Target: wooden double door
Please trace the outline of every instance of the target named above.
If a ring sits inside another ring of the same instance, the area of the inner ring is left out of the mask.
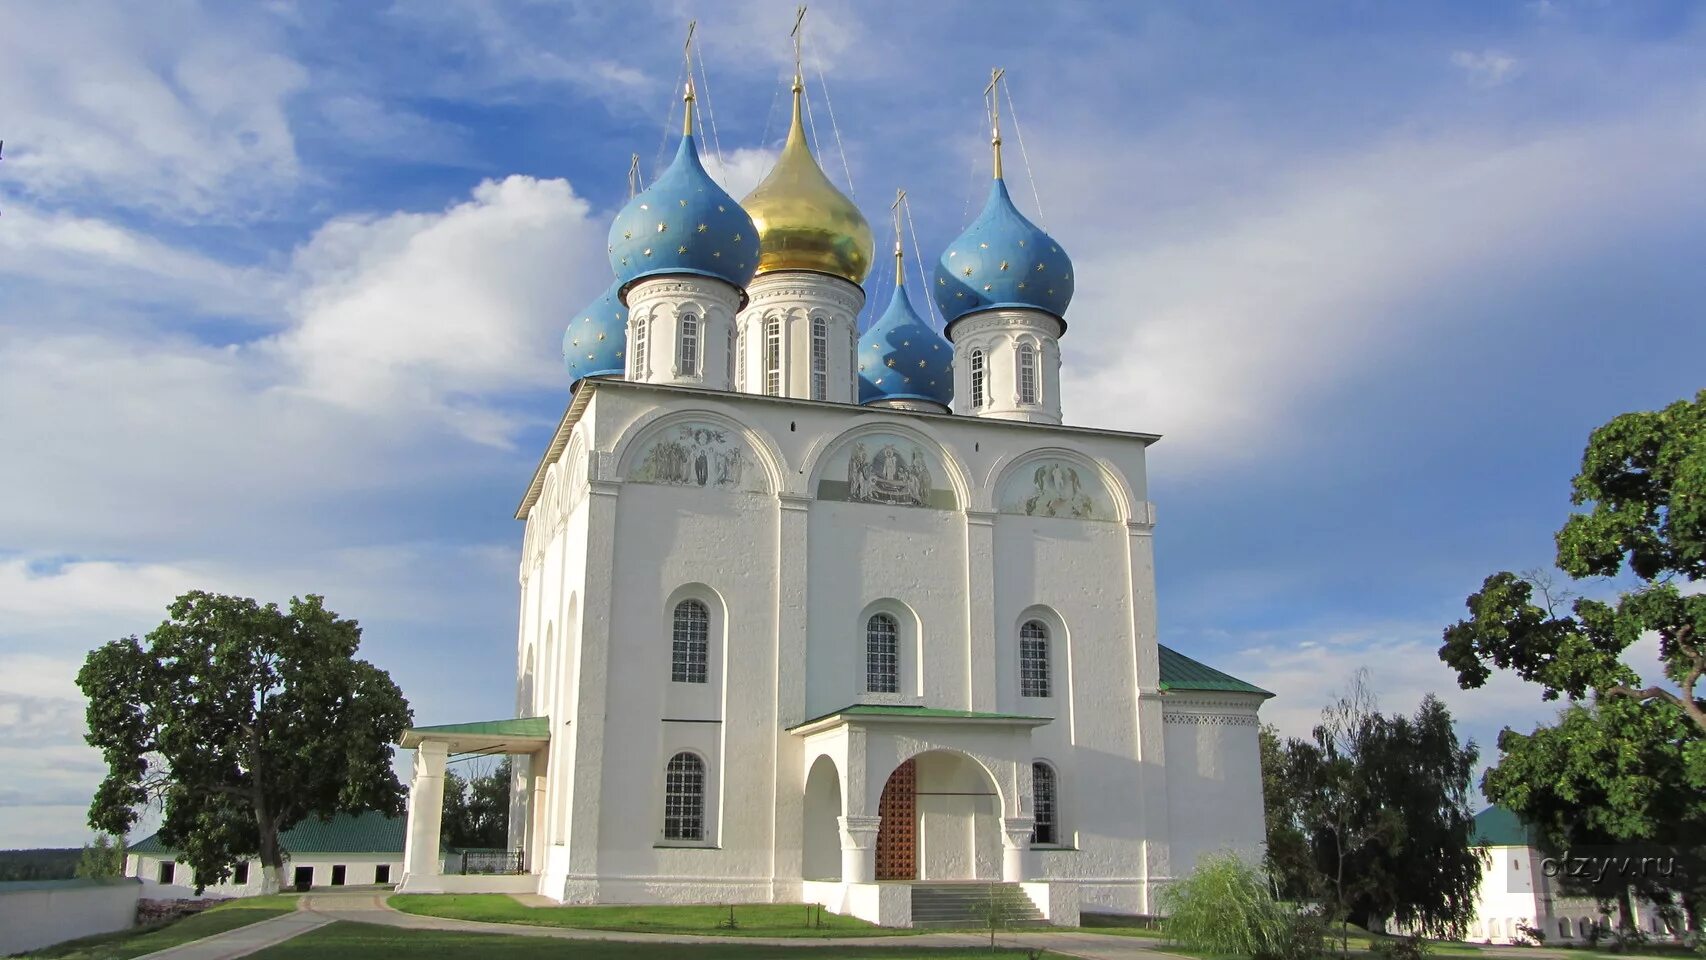
[[[910,758],[894,770],[886,783],[879,802],[880,823],[876,841],[875,862],[875,879],[880,880],[915,880],[917,876],[917,837],[918,833],[916,760]]]

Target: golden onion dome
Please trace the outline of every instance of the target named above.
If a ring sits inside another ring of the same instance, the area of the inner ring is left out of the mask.
[[[790,130],[776,166],[742,203],[755,225],[760,244],[757,275],[786,270],[813,271],[841,277],[859,285],[871,270],[875,244],[870,226],[856,206],[831,183],[808,148],[801,117],[803,85],[797,76],[793,86],[793,106]]]

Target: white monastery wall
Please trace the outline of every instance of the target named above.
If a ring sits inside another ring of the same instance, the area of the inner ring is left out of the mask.
[[[50,881],[38,883],[0,883],[0,955],[8,956],[78,938],[128,929],[135,925],[138,901],[144,886],[136,882],[89,883],[80,881]]]

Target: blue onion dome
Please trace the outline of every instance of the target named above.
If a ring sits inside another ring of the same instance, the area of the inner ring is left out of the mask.
[[[572,386],[584,378],[595,376],[621,376],[625,370],[626,327],[629,313],[621,298],[621,281],[617,281],[598,299],[574,315],[565,328],[563,339],[563,359]]]
[[[992,308],[1013,307],[1045,311],[1062,321],[1074,290],[1073,269],[1070,259],[1054,240],[1017,210],[998,172],[983,211],[963,233],[949,245],[936,266],[934,295],[949,325],[967,314]]]
[[[865,404],[887,399],[923,400],[950,407],[953,395],[952,346],[916,313],[905,292],[904,284],[897,283],[891,302],[882,316],[860,337],[858,354],[859,402]]]
[[[753,222],[743,207],[714,182],[702,166],[692,133],[685,133],[672,163],[651,186],[634,196],[617,216],[609,232],[609,257],[620,287],[624,292],[636,281],[650,276],[686,274],[716,277],[744,290],[758,263],[758,238]],[[688,122],[690,131],[692,111],[689,98]]]

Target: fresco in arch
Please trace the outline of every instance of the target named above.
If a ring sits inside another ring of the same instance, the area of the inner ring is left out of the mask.
[[[861,435],[844,443],[831,455],[820,473],[817,495],[819,499],[886,505],[955,510],[958,504],[946,481],[946,473],[935,453],[911,439],[893,434],[879,433]]]
[[[1100,478],[1088,467],[1069,460],[1047,459],[1024,464],[1007,477],[997,498],[998,510],[1003,513],[1033,516],[1112,521],[1118,518]]]
[[[667,426],[648,440],[636,454],[627,478],[628,482],[762,493],[767,492],[767,485],[761,468],[738,434],[723,426],[699,422],[688,422]]]

